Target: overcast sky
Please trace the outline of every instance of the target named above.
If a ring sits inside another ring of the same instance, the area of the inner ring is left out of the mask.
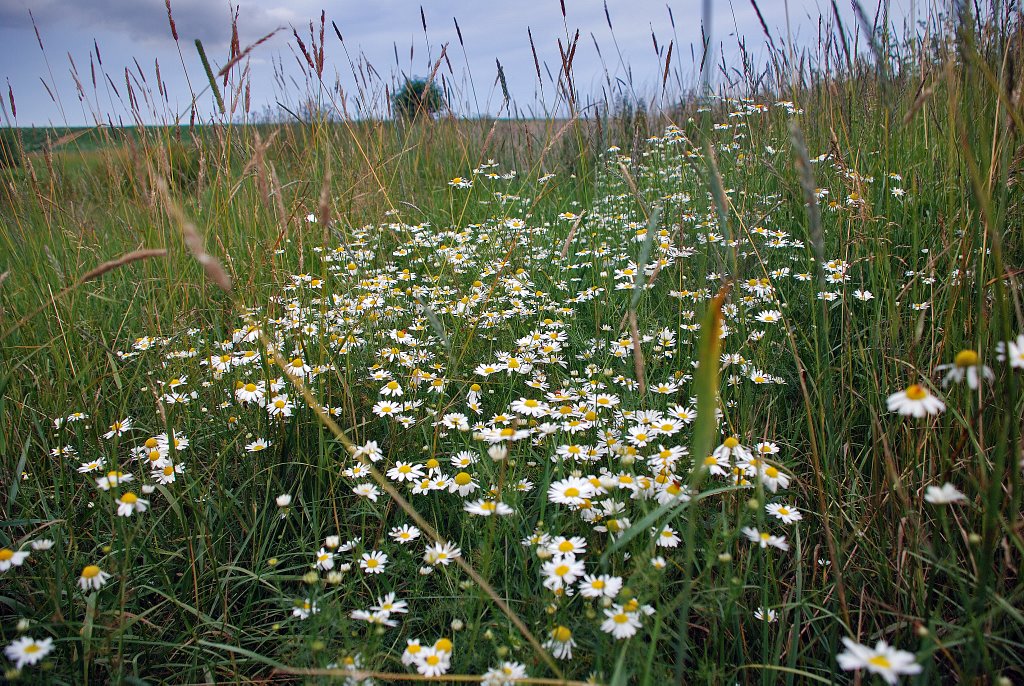
[[[457,114],[497,113],[504,99],[496,79],[499,60],[515,107],[522,113],[544,113],[558,102],[548,71],[556,78],[561,64],[558,45],[579,30],[580,38],[574,62],[575,85],[584,98],[600,99],[609,79],[615,89],[649,101],[661,97],[661,80],[668,44],[673,42],[672,70],[683,78],[669,77],[669,96],[696,83],[701,39],[701,0],[607,0],[614,33],[609,29],[601,0],[567,0],[564,24],[559,0],[521,0],[512,3],[489,0],[238,0],[171,0],[179,41],[172,39],[164,0],[0,0],[0,75],[3,79],[4,123],[11,117],[8,86],[14,95],[17,126],[94,124],[98,115],[105,121],[132,123],[125,72],[148,123],[189,116],[193,92],[201,93],[197,103],[202,118],[212,117],[217,107],[208,86],[193,40],[202,39],[215,72],[228,61],[232,6],[238,6],[242,48],[277,28],[282,30],[248,56],[252,111],[281,102],[293,109],[310,91],[292,30],[309,46],[309,21],[319,24],[321,8],[327,12],[324,82],[342,87],[352,113],[360,99],[353,71],[369,71],[363,101],[382,106],[384,84],[399,83],[404,75],[426,76],[446,43],[448,60],[439,71],[456,95]],[[737,38],[743,38],[753,54],[764,57],[766,39],[750,0],[712,0],[712,33],[718,58],[737,66]],[[817,45],[820,14],[831,20],[830,0],[787,0],[770,0],[758,2],[775,44],[785,43],[789,34],[795,46]],[[889,0],[891,22],[900,32],[912,10],[921,16],[924,0]],[[849,31],[857,25],[850,0],[835,2]],[[528,31],[532,34],[541,64],[542,80],[537,79]],[[168,94],[161,98],[156,85],[156,65]],[[72,72],[73,64],[85,95],[80,99]],[[877,0],[865,0],[868,13],[873,15]],[[454,20],[458,20],[465,48],[459,43]],[[30,18],[30,9],[42,42],[42,51]],[[345,43],[339,41],[330,22],[336,23]],[[428,30],[422,31],[421,4]],[[146,104],[146,90],[156,102]]]

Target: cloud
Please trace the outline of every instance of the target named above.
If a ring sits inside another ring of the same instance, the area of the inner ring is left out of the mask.
[[[105,0],[101,2],[69,0],[0,0],[0,23],[7,27],[28,27],[31,23],[29,11],[42,31],[48,28],[76,27],[86,31],[116,32],[139,44],[165,43],[172,40],[166,5],[160,0]],[[230,40],[232,11],[228,2],[210,2],[206,0],[172,0],[171,9],[180,40],[190,40],[198,38],[208,43],[217,44]],[[243,39],[254,40],[280,26],[293,22],[302,22],[308,16],[303,6],[310,3],[301,2],[278,4],[250,0],[239,4],[239,29]]]

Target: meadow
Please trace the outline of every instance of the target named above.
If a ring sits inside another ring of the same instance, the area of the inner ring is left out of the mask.
[[[938,15],[903,37],[823,18],[822,42],[799,53],[773,45],[765,67],[720,68],[734,89],[700,92],[715,65],[697,65],[692,97],[665,97],[669,76],[685,81],[668,50],[661,94],[638,108],[609,91],[597,102],[578,97],[567,50],[549,116],[358,118],[330,84],[331,24],[297,41],[309,109],[290,121],[249,123],[242,48],[194,79],[224,107],[212,120],[157,127],[5,131],[0,197],[0,623],[7,680],[26,683],[394,683],[406,681],[559,684],[1021,683],[1024,679],[1022,303],[1022,28],[1020,11],[997,1],[985,11]],[[361,108],[387,108],[395,86],[362,73]],[[123,98],[130,113],[161,99],[133,77]]]

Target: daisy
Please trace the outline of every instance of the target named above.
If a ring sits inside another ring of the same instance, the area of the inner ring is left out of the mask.
[[[104,465],[104,458],[99,458],[89,462],[83,462],[77,470],[80,473],[88,473],[102,469]]]
[[[292,616],[296,617],[302,620],[309,618],[310,616],[319,612],[319,609],[316,603],[311,601],[308,597],[301,601],[296,601],[293,605]]]
[[[681,540],[679,536],[671,526],[665,526],[660,532],[656,529],[652,529],[656,538],[656,545],[660,547],[669,547],[673,548],[678,546]]]
[[[9,548],[0,548],[0,572],[5,572],[15,566],[21,566],[28,557],[30,552],[24,551],[15,551]]]
[[[606,618],[601,625],[601,630],[612,635],[617,639],[623,639],[633,636],[642,625],[636,612],[628,612],[620,605],[615,604],[611,608],[603,610]]]
[[[119,437],[132,428],[132,421],[131,417],[126,417],[124,420],[116,421],[109,426],[109,431],[103,434],[104,439],[109,439],[117,436]]]
[[[403,390],[400,384],[396,380],[391,380],[379,390],[380,395],[385,396],[398,397],[403,395]]]
[[[724,455],[709,455],[701,463],[703,467],[709,470],[711,474],[719,476],[725,476],[729,473],[730,465],[728,457]]]
[[[961,502],[967,499],[965,495],[950,483],[945,483],[941,487],[933,486],[928,486],[925,491],[924,500],[931,504],[943,505]]]
[[[426,563],[434,566],[441,565],[447,566],[453,560],[461,555],[461,549],[450,543],[444,542],[438,542],[427,547],[424,554],[424,560]]]
[[[150,475],[152,479],[163,485],[174,483],[178,474],[184,473],[185,468],[182,463],[173,464],[169,460],[165,460],[162,465],[153,470]],[[143,486],[144,491],[147,486]]]
[[[573,638],[572,631],[567,627],[560,625],[550,632],[550,638],[543,643],[543,647],[551,653],[556,659],[565,660],[572,660],[572,649],[576,644]]]
[[[512,411],[525,416],[537,418],[543,418],[550,412],[550,408],[546,403],[530,398],[521,398],[511,403],[510,408]]]
[[[272,445],[270,442],[263,438],[259,438],[245,446],[247,451],[251,453],[259,452],[265,450]]]
[[[362,483],[353,487],[353,493],[359,496],[366,497],[372,502],[376,502],[380,494],[379,489],[374,485],[370,483]]]
[[[751,451],[740,443],[736,438],[730,436],[724,440],[722,444],[715,449],[712,454],[717,458],[724,459],[727,463],[731,460],[738,462],[749,461],[752,456]]]
[[[78,584],[83,591],[94,590],[99,590],[109,579],[111,575],[101,570],[99,566],[95,565],[88,565],[83,568],[79,579]]]
[[[942,400],[934,396],[923,386],[919,384],[912,384],[905,390],[890,395],[887,400],[887,407],[890,412],[897,412],[902,415],[921,418],[927,415],[938,414],[945,410],[945,405]]]
[[[388,556],[382,552],[378,551],[372,551],[369,553],[363,553],[359,563],[364,572],[371,574],[378,574],[383,572],[388,560]]]
[[[586,540],[582,537],[577,537],[567,538],[559,535],[547,543],[547,549],[554,555],[583,555],[586,551]]]
[[[131,492],[126,492],[114,501],[118,504],[117,512],[118,516],[129,517],[136,512],[140,513],[145,512],[149,505],[149,501],[141,498]]]
[[[759,544],[762,549],[766,548],[770,545],[784,551],[788,551],[789,546],[784,537],[774,536],[751,527],[743,527],[742,532],[751,542]]]
[[[849,638],[843,636],[842,640],[847,650],[836,656],[841,668],[848,671],[862,669],[866,669],[871,673],[880,675],[889,684],[896,684],[900,675],[905,674],[909,675],[921,673],[922,666],[916,663],[914,654],[891,647],[884,641],[879,641],[874,649],[857,643]]]
[[[5,648],[5,654],[10,661],[15,662],[15,667],[20,670],[27,665],[34,665],[52,651],[53,645],[53,639],[49,637],[39,640],[26,636],[24,636],[15,640]]]
[[[377,441],[369,441],[368,443],[357,447],[352,456],[357,459],[366,458],[375,463],[384,457],[382,450],[379,447]]]
[[[1009,360],[1011,368],[1024,368],[1024,334],[1019,334],[1014,341],[999,342],[997,345],[997,357],[1000,361]]]
[[[333,569],[335,565],[334,558],[334,554],[324,548],[321,548],[316,555],[316,559],[314,564],[314,568],[327,571]]]
[[[966,378],[969,389],[977,389],[982,379],[989,381],[995,378],[993,372],[988,366],[982,364],[979,355],[973,350],[966,349],[961,351],[956,355],[952,364],[937,365],[936,372],[947,372],[941,382],[944,388],[953,383],[960,383]]]
[[[481,686],[514,686],[519,683],[519,680],[527,677],[527,673],[525,665],[517,662],[502,662],[499,667],[495,667],[490,669],[482,675]]]
[[[254,402],[258,404],[262,404],[264,397],[264,388],[265,384],[261,381],[260,383],[248,383],[239,385],[235,391],[236,400],[242,403],[247,403]]]
[[[284,368],[290,375],[298,377],[303,377],[311,372],[311,368],[307,365],[301,357],[296,357],[288,363]]]
[[[457,493],[463,497],[471,494],[479,488],[478,484],[469,473],[463,471],[456,474],[452,481],[450,490]]]
[[[398,414],[400,410],[400,406],[397,405],[388,401],[378,401],[372,408],[373,413],[380,417],[392,416]]]
[[[542,565],[541,573],[544,577],[543,585],[550,590],[557,592],[574,583],[584,572],[584,561],[576,559],[574,555],[557,556]]]
[[[465,504],[463,509],[468,513],[485,517],[494,515],[505,516],[513,514],[514,510],[502,502],[492,500],[483,499],[471,502]]]
[[[413,664],[419,654],[424,648],[418,639],[407,639],[407,645],[401,657],[402,664],[408,666]]]
[[[773,623],[777,621],[777,611],[773,609],[767,609],[759,607],[754,611],[753,615],[756,619],[770,623]]]
[[[795,507],[781,503],[770,503],[765,506],[765,509],[768,514],[777,518],[786,524],[790,524],[794,522],[802,520],[802,513]]]
[[[415,464],[398,461],[394,467],[387,471],[388,478],[396,482],[413,481],[423,478],[424,474],[421,466]]]
[[[404,525],[400,527],[395,527],[390,530],[389,534],[391,538],[401,544],[408,543],[416,539],[420,536],[420,531],[417,527],[409,525]]]
[[[595,488],[589,480],[577,477],[568,477],[568,478],[554,482],[548,488],[548,498],[550,502],[574,506],[582,505],[595,494]]]
[[[271,417],[291,417],[295,406],[289,399],[287,394],[283,394],[274,397],[266,406],[267,412]]]
[[[397,600],[394,591],[385,596],[377,598],[377,605],[371,607],[371,610],[383,612],[396,613],[408,613],[408,607],[406,601]]]
[[[790,476],[771,465],[769,465],[758,471],[759,476],[765,488],[773,493],[777,492],[778,488],[787,488],[790,482]]]
[[[446,673],[450,666],[450,653],[431,647],[429,648],[423,648],[415,655],[413,664],[414,664],[419,674],[429,677],[437,677]]]

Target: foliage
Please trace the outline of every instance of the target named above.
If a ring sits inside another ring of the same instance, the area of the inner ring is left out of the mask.
[[[431,118],[443,111],[445,104],[443,95],[436,82],[421,78],[405,79],[402,86],[394,94],[392,98],[392,107],[396,117],[405,121],[411,121],[421,118]]]

